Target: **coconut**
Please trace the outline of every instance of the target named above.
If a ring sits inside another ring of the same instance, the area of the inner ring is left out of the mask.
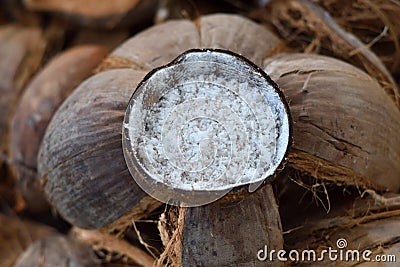
[[[18,187],[21,194],[27,203],[27,207],[31,212],[36,213],[45,210],[48,206],[40,186],[39,179],[37,179],[37,154],[46,128],[51,118],[57,109],[68,95],[85,79],[92,74],[95,68],[99,63],[107,54],[107,49],[97,46],[82,46],[72,48],[64,52],[55,58],[44,67],[43,70],[34,77],[23,93],[12,121],[9,140],[10,158],[12,162],[12,170],[17,180]]]
[[[45,193],[54,207],[71,223],[82,228],[98,228],[109,226],[108,230],[118,227],[123,228],[131,224],[130,220],[146,215],[161,204],[145,194],[137,185],[129,173],[123,156],[121,131],[125,112],[129,99],[139,82],[148,71],[167,63],[188,49],[203,47],[230,49],[247,57],[254,62],[259,64],[280,45],[277,37],[263,27],[240,16],[219,14],[202,17],[195,23],[185,20],[172,21],[149,28],[124,43],[107,58],[99,69],[100,73],[81,84],[67,99],[53,117],[46,131],[39,154],[39,173],[43,183]],[[252,36],[260,36],[260,38],[249,38]]]
[[[344,62],[323,56],[308,54],[284,54],[267,59],[264,63],[264,69],[282,89],[290,103],[294,124],[294,142],[293,149],[289,157],[289,165],[296,169],[318,178],[341,185],[351,185],[362,188],[371,188],[382,190],[398,191],[400,187],[399,171],[400,147],[396,137],[400,135],[400,113],[395,104],[376,81],[364,72]]]

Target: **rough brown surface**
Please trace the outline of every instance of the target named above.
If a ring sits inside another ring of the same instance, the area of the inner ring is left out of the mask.
[[[285,245],[287,250],[294,249],[301,251],[305,249],[313,249],[319,254],[321,250],[331,247],[338,250],[337,243],[337,239],[345,239],[348,245],[342,250],[357,250],[361,252],[368,249],[372,251],[370,258],[374,260],[375,255],[395,255],[397,261],[400,256],[400,235],[398,230],[398,226],[400,221],[400,199],[398,195],[392,195],[386,198],[378,195],[372,192],[372,197],[356,198],[350,196],[332,199],[335,203],[329,213],[320,208],[309,209],[301,222],[298,220],[292,227],[285,236]],[[395,262],[378,263],[367,262],[360,257],[360,262],[354,261],[330,261],[326,256],[323,262],[314,263],[314,266],[397,266]],[[310,262],[304,262],[298,266],[309,266]]]
[[[61,54],[44,67],[42,71],[32,80],[25,90],[20,100],[15,114],[12,123],[10,131],[10,157],[13,163],[13,169],[18,181],[18,188],[27,202],[28,209],[33,212],[41,211],[47,207],[45,199],[42,194],[39,182],[36,176],[37,166],[37,155],[39,147],[48,124],[56,110],[70,93],[86,78],[92,74],[95,68],[107,54],[107,49],[97,46],[82,46],[73,48]]]
[[[100,70],[106,70],[91,78],[80,86],[64,103],[53,118],[46,133],[39,157],[39,172],[47,195],[51,202],[64,217],[75,225],[84,228],[95,228],[104,227],[113,222],[120,226],[129,222],[129,217],[123,217],[126,222],[114,221],[129,212],[144,215],[138,211],[136,206],[144,207],[143,211],[148,212],[155,206],[151,198],[142,199],[146,194],[138,188],[128,171],[122,154],[121,143],[121,135],[122,123],[127,103],[137,84],[147,71],[167,63],[189,48],[204,47],[225,48],[244,55],[259,63],[279,42],[278,38],[264,28],[242,17],[233,15],[210,15],[200,19],[199,24],[184,20],[173,21],[150,28],[127,41],[114,51],[103,63]],[[216,26],[228,20],[237,30]],[[253,41],[245,44],[240,41],[246,38]],[[249,38],[254,34],[261,35],[259,39]],[[117,68],[130,68],[124,70]]]
[[[366,71],[371,77],[375,78],[386,91],[391,96],[398,106],[400,98],[399,90],[389,71],[376,55],[370,50],[368,46],[359,40],[356,36],[340,27],[328,13],[317,5],[307,0],[287,0],[283,1],[274,1],[270,7],[270,12],[262,11],[254,17],[272,24],[276,28],[288,43],[292,43],[295,48],[305,52],[319,53],[342,59]]]
[[[98,228],[106,225],[114,221],[129,211],[142,200],[145,194],[136,184],[130,175],[123,157],[121,136],[123,119],[127,103],[138,81],[143,77],[144,73],[132,70],[109,70],[93,76],[80,85],[67,99],[57,111],[48,127],[39,153],[38,168],[46,194],[50,201],[65,218],[73,224],[83,228]]]
[[[0,108],[1,112],[0,119],[0,194],[5,201],[12,202],[14,197],[11,190],[13,182],[6,172],[6,168],[8,148],[8,138],[12,117],[16,108],[19,97],[24,87],[31,77],[37,70],[41,63],[46,46],[46,42],[40,29],[32,27],[23,27],[15,25],[0,26]]]
[[[185,208],[185,212],[180,211],[177,218],[170,214],[164,216],[169,220],[161,220],[161,235],[166,248],[167,259],[163,263],[176,266],[282,266],[281,262],[263,262],[257,260],[257,252],[266,245],[270,248],[278,250],[283,248],[282,229],[274,194],[270,185],[266,185],[254,193],[241,195],[236,195],[232,193],[217,201],[204,206],[192,208]]]
[[[1,96],[0,101],[0,107],[2,115],[0,118],[0,151],[4,154],[7,150],[7,136],[12,116],[16,108],[16,105],[23,88],[40,65],[46,44],[41,32],[39,28],[26,28],[14,25],[9,25],[0,27],[0,92]]]
[[[305,54],[286,54],[267,59],[264,63],[264,68],[271,78],[276,81],[288,98],[294,122],[294,139],[293,150],[290,157],[293,167],[305,171],[313,176],[344,184],[398,191],[400,187],[400,180],[398,176],[400,172],[400,146],[396,140],[400,133],[400,113],[393,102],[376,81],[360,70],[348,64],[335,59],[317,55]]]

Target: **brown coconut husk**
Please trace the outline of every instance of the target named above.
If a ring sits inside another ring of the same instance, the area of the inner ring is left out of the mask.
[[[39,28],[31,27],[23,27],[15,25],[3,25],[0,29],[0,96],[0,108],[1,112],[0,121],[0,196],[11,206],[13,206],[14,198],[12,189],[13,181],[9,175],[7,170],[8,160],[8,139],[10,126],[12,118],[17,106],[18,100],[25,86],[31,77],[38,69],[42,61],[47,43],[42,32]]]
[[[338,250],[337,241],[344,238],[347,242],[347,247],[343,250],[357,250],[361,252],[368,249],[372,251],[371,260],[376,255],[395,255],[397,260],[400,255],[400,235],[398,230],[398,226],[400,221],[400,196],[395,194],[384,196],[378,194],[372,190],[368,190],[363,193],[362,198],[358,197],[354,197],[354,194],[341,192],[332,193],[329,197],[332,204],[329,212],[312,204],[307,208],[302,210],[302,214],[296,219],[292,218],[289,223],[285,225],[285,249],[288,251],[293,249],[300,252],[306,249],[311,249],[319,253],[324,249],[331,247]],[[326,257],[324,261],[316,262],[312,262],[313,266],[371,266],[371,262],[366,262],[361,258],[360,262],[354,261],[339,261],[332,262]],[[311,262],[300,262],[295,266],[308,266]],[[303,206],[307,203],[306,196],[298,206]],[[286,210],[287,215],[294,216]],[[296,190],[304,192],[304,188]],[[385,263],[390,266],[395,263]],[[293,200],[293,191],[291,191],[292,199]],[[292,206],[292,210],[297,209]]]
[[[281,262],[262,262],[257,260],[257,252],[265,246],[278,250],[283,248],[281,223],[275,198],[271,185],[266,185],[253,193],[244,192],[240,194],[230,193],[218,201],[199,207],[184,208],[170,207],[162,214],[159,223],[159,230],[165,249],[157,261],[157,266],[282,266]]]
[[[141,249],[116,236],[100,232],[101,231],[93,231],[76,228],[73,228],[71,233],[73,237],[87,244],[90,244],[94,250],[106,252],[110,255],[110,254],[115,253],[120,257],[126,257],[125,261],[132,261],[136,265],[147,267],[153,267],[156,259]],[[105,262],[108,262],[112,260],[111,256],[105,258]]]
[[[280,40],[272,33],[263,27],[241,16],[218,14],[201,17],[198,21],[177,20],[154,26],[133,37],[114,50],[98,69],[99,73],[80,85],[55,114],[46,132],[39,155],[39,171],[46,195],[62,216],[77,227],[89,229],[100,228],[108,232],[130,226],[132,219],[139,219],[158,207],[161,203],[146,195],[136,184],[129,173],[124,160],[121,144],[121,128],[126,107],[130,97],[138,83],[148,71],[168,63],[188,49],[203,47],[228,49],[245,56],[261,66],[263,59],[276,52],[281,45]]]
[[[289,45],[302,52],[322,54],[342,59],[366,71],[371,77],[375,78],[396,103],[399,107],[399,90],[390,73],[375,53],[370,50],[369,46],[364,43],[350,32],[345,31],[329,14],[319,6],[307,0],[287,0],[283,1],[274,1],[268,6],[251,14],[252,17],[273,25]]]
[[[54,229],[47,226],[28,221],[24,221],[18,218],[14,217],[8,217],[4,215],[0,214],[0,266],[5,267],[9,267],[14,266],[14,264],[17,259],[24,251],[27,248],[34,242],[37,240],[52,234],[56,231]]]
[[[48,124],[56,110],[71,92],[85,79],[90,76],[97,65],[108,53],[107,49],[99,46],[81,46],[72,48],[57,56],[43,68],[41,72],[32,79],[31,83],[27,86],[22,95],[12,121],[10,130],[9,145],[11,165],[11,169],[17,181],[17,188],[25,200],[26,204],[26,209],[33,213],[41,212],[49,208],[47,201],[44,196],[37,175],[37,156],[40,144]]]
[[[353,33],[375,53],[376,53],[392,74],[400,75],[400,22],[398,18],[400,11],[400,3],[397,1],[375,0],[363,0],[349,1],[331,0],[327,1],[315,0],[314,1],[328,11],[338,24],[348,31]]]
[[[294,123],[293,137],[294,141],[289,158],[289,166],[315,177],[333,183],[352,186],[397,192],[400,188],[400,180],[398,176],[400,172],[400,145],[397,141],[400,134],[400,113],[395,104],[376,81],[364,72],[347,63],[328,57],[310,54],[282,54],[265,60],[264,69],[280,87],[288,99]]]

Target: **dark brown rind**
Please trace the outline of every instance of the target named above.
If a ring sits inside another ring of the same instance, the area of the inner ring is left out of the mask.
[[[67,97],[81,82],[92,74],[94,70],[101,61],[108,53],[107,49],[99,46],[81,46],[72,48],[61,54],[48,63],[43,69],[31,82],[27,87],[22,95],[12,122],[10,133],[10,157],[13,162],[12,169],[18,181],[18,188],[27,203],[27,208],[32,212],[39,212],[48,208],[40,186],[39,181],[36,176],[37,166],[37,158],[38,150],[47,126],[56,110]]]
[[[253,15],[258,19],[272,24],[288,42],[301,52],[309,52],[328,55],[344,60],[362,69],[379,82],[382,88],[390,95],[398,107],[400,104],[400,94],[398,86],[385,66],[376,55],[376,54],[369,49],[368,45],[361,42],[356,36],[340,27],[330,15],[319,6],[308,0],[286,0],[272,2],[268,11],[264,9],[259,11],[258,15]]]

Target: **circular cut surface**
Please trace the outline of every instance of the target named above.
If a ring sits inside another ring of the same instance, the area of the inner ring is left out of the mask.
[[[131,98],[125,118],[124,143],[125,156],[131,173],[142,189],[160,201],[175,204],[194,206],[205,204],[222,197],[233,188],[253,183],[252,190],[256,189],[265,179],[272,176],[285,157],[289,143],[290,124],[287,105],[278,89],[268,76],[243,57],[223,50],[192,50],[185,53],[168,65],[149,73],[139,86]]]

